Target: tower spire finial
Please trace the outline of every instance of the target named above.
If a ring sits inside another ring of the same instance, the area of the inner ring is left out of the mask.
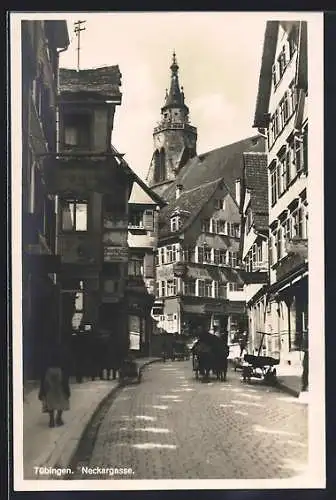
[[[173,54],[173,58],[172,63],[170,67],[171,70],[173,74],[177,74],[179,67],[177,63],[176,54],[175,50],[174,48]]]

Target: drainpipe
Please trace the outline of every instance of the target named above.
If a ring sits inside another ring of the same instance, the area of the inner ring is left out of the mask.
[[[59,230],[59,198],[57,194],[55,196],[55,255],[59,255],[59,236],[58,238]],[[60,289],[58,311],[59,316],[58,321],[58,332],[59,340],[61,340],[62,336],[62,294]],[[56,153],[59,153],[59,135],[60,137],[59,128],[59,112],[58,101],[55,106],[56,116]],[[57,71],[56,94],[56,102],[58,98],[59,92],[59,54],[65,51],[68,47],[61,49],[57,50]],[[57,284],[57,272],[54,275],[54,283]]]

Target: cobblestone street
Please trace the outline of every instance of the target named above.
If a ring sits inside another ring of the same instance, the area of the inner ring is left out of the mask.
[[[124,475],[123,479],[244,479],[291,478],[304,472],[308,451],[307,422],[307,406],[299,403],[297,399],[286,395],[275,389],[255,384],[249,385],[242,384],[239,373],[229,370],[227,383],[212,380],[209,384],[195,380],[190,361],[179,362],[156,363],[147,367],[140,385],[130,385],[121,390],[104,415],[96,435],[91,457],[78,457],[77,468],[74,479],[112,479],[109,475],[98,475],[82,474],[82,466],[92,467],[125,467],[133,469],[132,475]]]

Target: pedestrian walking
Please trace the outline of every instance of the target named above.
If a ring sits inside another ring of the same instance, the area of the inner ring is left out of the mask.
[[[42,403],[42,411],[49,414],[49,427],[60,426],[64,424],[62,417],[64,411],[69,410],[70,389],[69,384],[69,379],[64,354],[60,346],[56,346],[47,354],[42,373],[38,398]]]

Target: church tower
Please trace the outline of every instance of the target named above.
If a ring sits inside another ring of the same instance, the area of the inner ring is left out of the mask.
[[[180,169],[185,165],[188,160],[196,155],[197,129],[190,125],[189,114],[189,110],[185,103],[183,87],[180,88],[178,74],[179,67],[177,63],[175,51],[172,63],[170,67],[171,72],[170,91],[166,90],[165,102],[161,110],[161,119],[158,125],[154,129],[153,137],[154,143],[154,151],[147,178],[148,185],[158,194],[162,196],[165,190],[175,178]]]

